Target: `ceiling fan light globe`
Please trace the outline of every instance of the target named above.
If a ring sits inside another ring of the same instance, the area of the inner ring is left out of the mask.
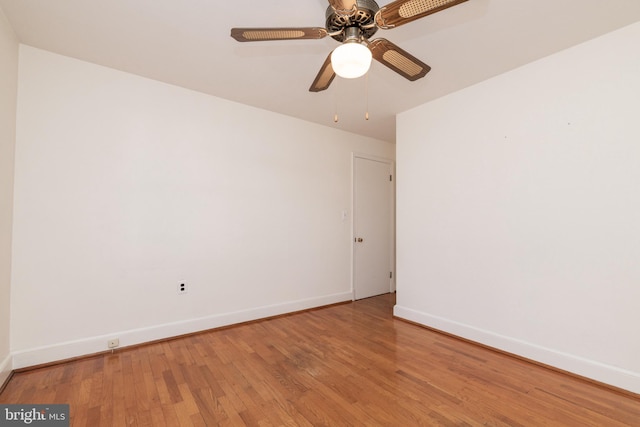
[[[345,78],[357,78],[363,76],[369,70],[372,58],[372,54],[368,47],[362,44],[350,42],[342,44],[333,51],[331,55],[331,64],[334,71],[338,76]]]

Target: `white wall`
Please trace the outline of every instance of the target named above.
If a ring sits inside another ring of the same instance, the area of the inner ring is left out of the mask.
[[[401,114],[398,119],[397,166],[397,315],[619,387],[640,393],[640,145],[640,27],[639,23]]]
[[[12,368],[10,353],[10,290],[11,268],[11,247],[12,225],[14,157],[15,141],[16,106],[18,75],[18,43],[15,35],[1,8],[0,10],[0,386],[6,380]]]
[[[351,207],[351,151],[392,158],[394,145],[286,117],[21,45],[16,154],[12,316],[12,345],[15,366],[19,367],[106,349],[107,338],[118,337],[124,345],[351,299],[350,247],[350,217],[344,222],[340,212]],[[182,282],[188,284],[188,294],[177,296],[177,285]]]

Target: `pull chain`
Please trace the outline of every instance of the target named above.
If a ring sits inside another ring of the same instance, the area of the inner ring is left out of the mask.
[[[334,103],[334,123],[338,123],[339,120],[338,115],[338,105],[337,94],[340,92],[337,90],[335,90],[335,86],[336,87],[338,82],[336,81],[334,85],[333,95]]]
[[[366,105],[365,120],[369,121],[369,72],[367,72],[365,78],[365,91]]]

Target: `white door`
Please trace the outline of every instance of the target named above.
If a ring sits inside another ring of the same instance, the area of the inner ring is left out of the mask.
[[[354,156],[354,187],[353,191],[354,203],[354,264],[353,269],[354,299],[360,299],[391,292],[392,288],[393,234],[393,197],[392,164],[391,160],[378,160],[369,158]]]

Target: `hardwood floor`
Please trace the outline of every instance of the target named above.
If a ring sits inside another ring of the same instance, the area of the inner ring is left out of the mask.
[[[15,374],[0,397],[0,403],[69,403],[72,426],[271,426],[376,425],[395,426],[433,425],[454,426],[640,426],[640,400],[614,391],[392,318],[393,294],[199,334]]]

